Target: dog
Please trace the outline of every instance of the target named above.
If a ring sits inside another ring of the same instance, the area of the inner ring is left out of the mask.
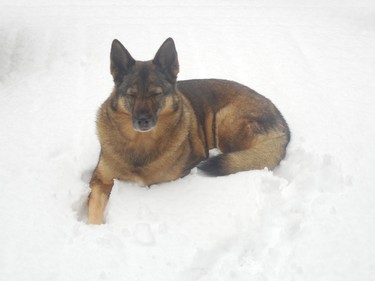
[[[99,160],[90,182],[91,190],[88,201],[88,224],[104,224],[104,213],[115,179],[135,182],[146,186],[175,180],[185,176],[196,166],[207,174],[213,176],[221,176],[252,169],[275,168],[284,157],[290,138],[290,133],[287,123],[279,111],[271,101],[247,87],[232,81],[213,79],[177,81],[179,66],[176,48],[172,38],[168,38],[158,50],[152,61],[136,61],[119,41],[115,39],[112,43],[110,57],[110,68],[114,83],[114,88],[110,96],[101,106],[97,115],[97,130],[101,148]],[[215,148],[222,153],[209,159],[209,150]]]

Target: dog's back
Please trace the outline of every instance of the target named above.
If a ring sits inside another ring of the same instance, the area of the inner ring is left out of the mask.
[[[204,140],[207,149],[218,148],[223,154],[211,158],[201,164],[199,168],[209,174],[214,175],[225,175],[245,170],[267,168],[272,169],[279,164],[285,155],[286,147],[290,139],[290,133],[287,124],[279,111],[271,101],[247,87],[235,82],[215,79],[195,80],[179,81],[177,87],[190,102],[197,118],[204,132]]]

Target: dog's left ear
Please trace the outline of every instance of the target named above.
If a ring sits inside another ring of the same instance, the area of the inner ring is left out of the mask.
[[[179,72],[179,65],[178,60],[177,53],[174,42],[172,38],[168,38],[162,45],[157,52],[153,60],[153,63],[161,68],[168,76],[172,81],[175,81]]]

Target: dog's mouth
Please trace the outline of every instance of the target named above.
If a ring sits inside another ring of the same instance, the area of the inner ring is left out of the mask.
[[[150,118],[142,117],[142,116],[138,118],[134,118],[133,116],[133,129],[138,132],[148,132],[150,131],[155,127],[156,123],[156,119],[154,118]]]

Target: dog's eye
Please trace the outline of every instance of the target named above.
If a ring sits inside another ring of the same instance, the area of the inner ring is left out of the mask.
[[[127,91],[125,94],[126,97],[131,98],[135,98],[137,94],[135,91]]]
[[[157,91],[159,92],[150,93],[152,94],[149,96],[154,97],[159,97],[164,93],[160,91],[161,92]]]
[[[135,98],[137,95],[137,89],[133,88],[135,87],[131,87],[127,89],[124,94],[125,96],[126,97],[131,98]]]
[[[135,98],[136,96],[136,94],[132,93],[129,93],[125,94],[126,97],[131,98]]]

